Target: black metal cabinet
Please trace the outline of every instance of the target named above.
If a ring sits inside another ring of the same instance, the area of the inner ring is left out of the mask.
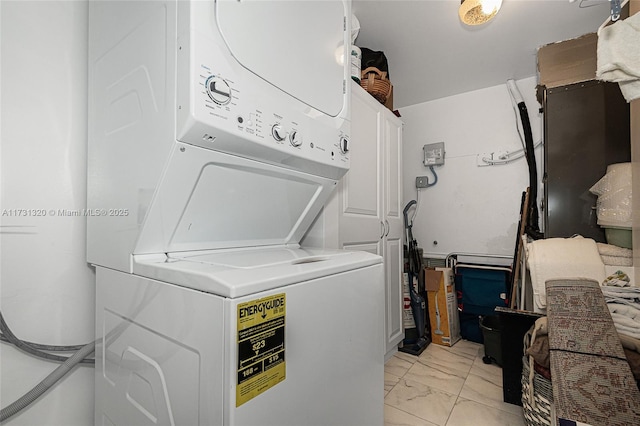
[[[597,197],[588,191],[606,172],[607,165],[630,161],[629,106],[622,96],[617,83],[607,83],[596,80],[552,88],[543,88],[544,136],[544,190],[543,213],[545,237],[570,237],[575,234],[601,242],[605,242],[604,231],[598,226],[595,208]]]

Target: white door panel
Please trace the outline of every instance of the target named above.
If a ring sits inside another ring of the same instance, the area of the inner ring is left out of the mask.
[[[383,249],[381,240],[371,242],[367,243],[346,243],[341,247],[346,250],[360,251],[364,251],[381,256],[383,255]]]
[[[385,125],[386,141],[385,154],[385,206],[384,213],[386,218],[398,218],[402,219],[402,170],[401,166],[402,152],[402,123],[398,120],[386,120]]]
[[[386,232],[382,211],[382,175],[381,170],[382,164],[381,157],[383,152],[382,141],[380,137],[380,112],[365,98],[359,96],[371,96],[364,92],[352,97],[352,122],[357,124],[352,125],[351,146],[351,163],[350,170],[341,182],[340,216],[340,245],[343,246],[350,242],[356,242],[371,241],[376,238],[380,239]]]
[[[393,350],[404,337],[402,316],[403,302],[402,274],[403,270],[403,237],[402,174],[401,160],[402,156],[402,122],[395,117],[391,117],[385,114],[384,123],[385,148],[384,157],[384,219],[388,229],[384,241],[385,280],[387,296],[387,316],[386,320],[387,340],[387,353]]]
[[[385,239],[384,263],[385,265],[385,288],[387,305],[386,310],[386,352],[393,350],[404,337],[402,316],[403,302],[401,269],[403,265],[403,247],[402,240],[398,238]]]
[[[379,194],[381,182],[380,170],[381,142],[379,136],[380,116],[379,112],[373,109],[357,96],[353,96],[352,100],[353,108],[353,114],[352,121],[358,124],[352,126],[351,145],[351,163],[350,170],[343,179],[343,214],[348,215],[362,215],[381,218]]]
[[[389,117],[384,119],[386,139],[385,152],[385,165],[384,169],[385,177],[384,181],[385,185],[384,198],[384,216],[388,229],[386,236],[390,239],[397,239],[402,240],[404,233],[403,203],[402,192],[402,122],[394,117]]]

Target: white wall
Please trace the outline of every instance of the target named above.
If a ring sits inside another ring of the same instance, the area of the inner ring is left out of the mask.
[[[505,165],[477,167],[477,154],[501,150],[514,151],[523,148],[516,129],[516,118],[506,84],[407,107],[400,110],[404,124],[404,203],[417,198],[415,176],[428,176],[431,183],[434,179],[429,169],[422,164],[422,145],[445,141],[445,165],[434,167],[439,179],[435,186],[419,190],[419,207],[413,224],[413,234],[426,256],[443,257],[450,253],[475,253],[512,256],[515,246],[517,225],[519,220],[521,196],[529,184],[527,161],[522,158]],[[542,133],[540,107],[535,97],[536,77],[516,81],[528,108],[534,142],[540,141]],[[536,151],[539,181],[541,178],[541,146]]]
[[[35,342],[63,345],[87,343],[94,338],[94,272],[85,262],[85,218],[56,216],[57,209],[83,209],[86,199],[87,1],[1,1],[0,5],[1,23],[1,67],[0,224],[0,306],[5,319],[18,337]],[[93,367],[77,367],[56,387],[33,405],[8,421],[6,425],[93,425]],[[34,386],[59,364],[33,358],[4,343],[0,345],[0,404],[5,407]],[[31,214],[43,212],[46,216],[16,216],[15,209],[33,209]]]

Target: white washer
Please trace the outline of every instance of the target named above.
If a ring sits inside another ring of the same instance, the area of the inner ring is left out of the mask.
[[[365,253],[327,252],[299,249],[261,248],[191,256],[154,267],[154,261],[149,259],[143,266],[157,280],[98,267],[98,328],[104,343],[97,354],[98,373],[96,379],[96,425],[292,425],[381,425],[383,417],[383,289],[378,283],[383,266]],[[192,287],[201,287],[206,273],[214,289],[210,292],[166,283],[175,276],[187,281],[198,274],[201,280]],[[241,320],[253,316],[259,320],[245,328]]]
[[[96,425],[382,425],[383,419],[384,297],[382,259],[369,253],[302,249],[298,243],[349,166],[349,63],[344,63],[350,40],[350,1],[101,1],[89,2],[89,151],[87,229],[87,258],[97,271]]]

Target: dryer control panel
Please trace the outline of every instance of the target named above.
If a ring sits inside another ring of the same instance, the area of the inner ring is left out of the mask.
[[[303,101],[290,92],[296,87],[292,82],[284,88],[259,76],[260,69],[253,70],[238,62],[227,41],[231,36],[225,37],[207,18],[221,11],[214,11],[214,2],[197,2],[188,4],[191,23],[190,31],[178,39],[178,112],[177,139],[186,143],[258,160],[337,180],[349,169],[349,115],[348,64],[341,65],[340,72],[344,67],[344,79],[337,95],[342,101],[342,108],[335,117],[310,105],[314,98],[307,93],[303,94],[308,102]],[[325,87],[321,81],[303,81],[305,85],[314,84],[318,93],[328,90],[336,90],[336,85]],[[277,32],[269,35],[263,34],[254,37],[274,37],[272,45],[277,46],[282,44],[276,37],[285,37]],[[342,17],[337,25],[340,40],[346,37]],[[273,61],[270,56],[264,58],[272,67],[278,67],[278,61]],[[311,32],[304,35],[297,34],[296,37],[311,38],[318,36]],[[336,61],[333,52],[330,60]]]

